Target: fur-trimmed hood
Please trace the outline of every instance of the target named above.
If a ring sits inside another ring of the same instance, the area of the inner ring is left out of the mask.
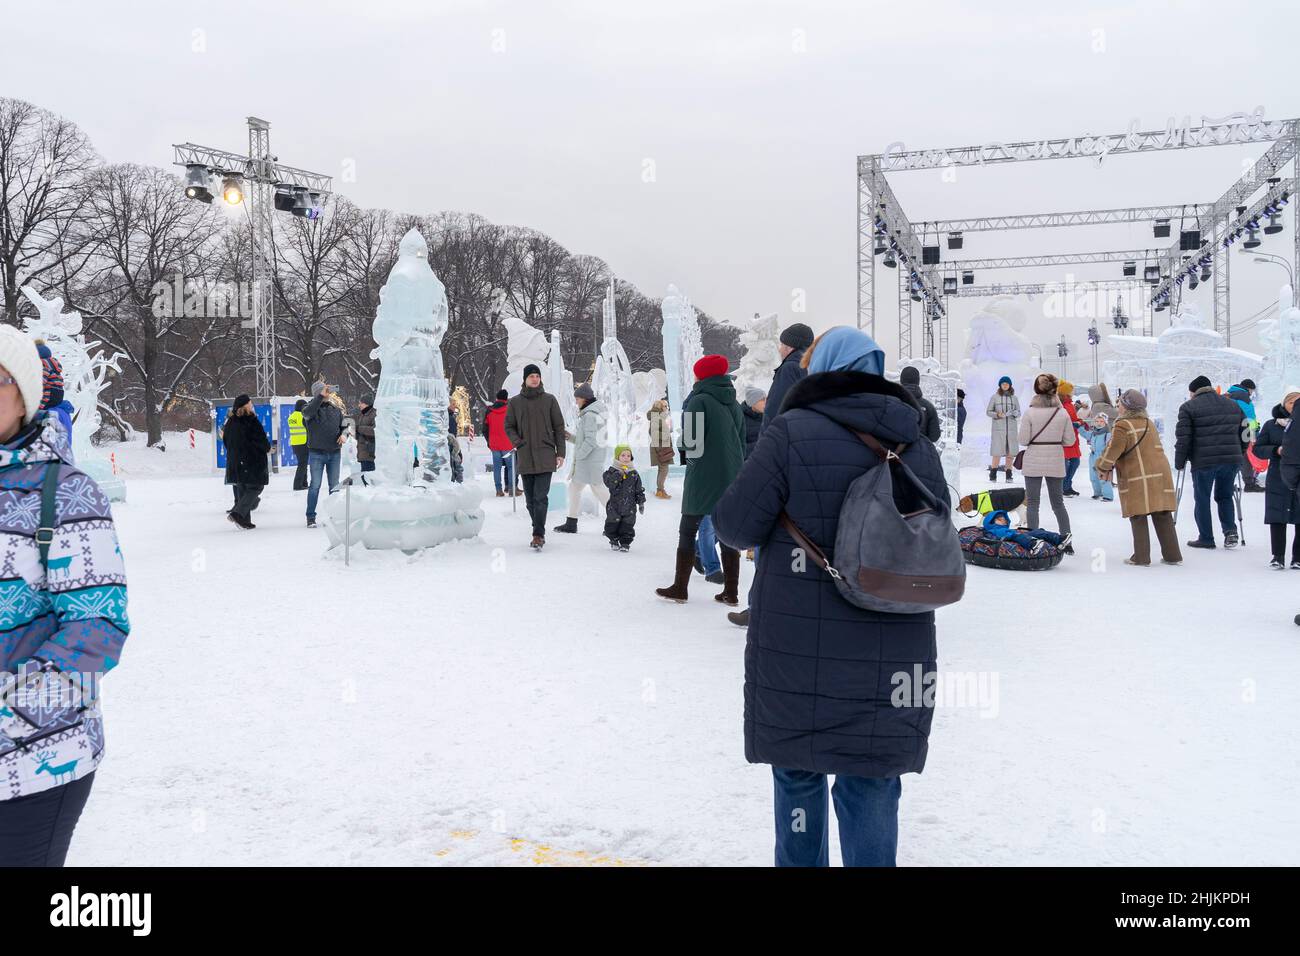
[[[817,412],[845,427],[869,433],[882,440],[911,444],[920,438],[920,406],[906,388],[877,375],[856,371],[838,370],[809,375],[792,386],[783,403],[783,413],[802,408]]]

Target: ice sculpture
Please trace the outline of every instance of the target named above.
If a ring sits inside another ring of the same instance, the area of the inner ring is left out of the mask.
[[[375,485],[352,487],[349,495],[330,495],[326,528],[332,546],[343,540],[346,520],[351,522],[349,540],[373,549],[394,548],[410,551],[476,535],[482,526],[481,493],[475,483],[452,484],[448,440],[448,392],[439,345],[447,329],[448,311],[445,289],[428,264],[425,240],[414,228],[401,239],[398,257],[380,294],[381,301],[372,332],[378,346],[371,355],[380,359],[380,376],[375,401]]]
[[[633,381],[635,386],[637,399],[635,417],[639,421],[645,421],[648,413],[653,404],[664,397],[666,392],[667,376],[665,370],[656,368],[649,371],[633,372]]]
[[[746,387],[757,387],[766,392],[772,383],[775,372],[780,363],[778,317],[776,313],[761,317],[756,314],[748,329],[740,334],[739,340],[746,350],[740,360],[735,376],[736,392],[743,398]]]
[[[1171,459],[1174,453],[1174,432],[1179,406],[1189,398],[1188,383],[1199,375],[1206,375],[1221,391],[1247,377],[1259,382],[1263,375],[1264,361],[1261,355],[1226,346],[1224,336],[1210,327],[1195,305],[1187,304],[1171,320],[1170,327],[1157,337],[1118,335],[1107,335],[1105,344],[1120,357],[1102,363],[1102,376],[1113,397],[1132,387],[1147,394],[1149,415],[1162,435],[1164,449]]]
[[[1285,390],[1300,380],[1300,310],[1292,305],[1293,291],[1290,286],[1283,286],[1279,293],[1279,318],[1263,320],[1259,323],[1258,339],[1264,350],[1263,373],[1257,381],[1259,388],[1256,404],[1257,417],[1262,422],[1284,395]]]
[[[633,435],[633,420],[638,403],[629,360],[623,347],[618,340],[613,280],[611,279],[602,305],[603,339],[593,375],[592,386],[598,400],[604,405],[606,418],[606,446],[611,448],[620,444],[634,444],[644,430],[640,429]]]
[[[556,397],[562,412],[566,428],[571,434],[576,424],[578,410],[574,396],[573,374],[564,367],[559,329],[553,329],[551,333],[549,355],[543,380],[544,388]]]
[[[1004,375],[1010,376],[1023,409],[1032,395],[1032,383],[1039,370],[1035,362],[1032,343],[1023,333],[1027,323],[1026,313],[1016,299],[1008,295],[994,298],[970,320],[965,357],[957,371],[966,393],[967,420],[964,430],[963,452],[968,464],[987,459],[991,421],[985,412],[988,401],[996,390],[998,381]]]
[[[680,418],[681,404],[694,385],[693,366],[703,355],[697,315],[688,298],[681,294],[675,285],[670,284],[661,305],[663,346],[669,405],[673,421],[674,447],[680,442]]]
[[[95,480],[111,501],[124,501],[126,496],[125,482],[114,470],[109,461],[96,449],[91,440],[100,427],[99,394],[106,385],[109,370],[120,372],[119,361],[123,354],[106,355],[103,350],[94,351],[101,343],[97,341],[87,342],[82,334],[82,318],[79,312],[63,313],[63,298],[46,299],[28,285],[21,289],[38,311],[38,317],[25,319],[25,330],[35,338],[43,339],[61,365],[64,382],[64,397],[73,407],[74,424],[71,447],[78,468]]]
[[[564,392],[563,383],[552,380],[554,373],[547,359],[551,349],[543,332],[518,318],[510,317],[502,320],[502,326],[507,332],[507,375],[500,387],[508,391],[511,396],[517,395],[523,386],[523,369],[530,364],[537,365],[542,375],[544,389],[558,396]]]

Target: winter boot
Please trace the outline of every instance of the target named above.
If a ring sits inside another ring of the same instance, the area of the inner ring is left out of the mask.
[[[505,497],[506,493],[502,490],[497,490],[496,493],[496,497]]]
[[[545,542],[543,537],[539,535],[533,535],[530,542],[530,548],[540,551],[543,547]]]
[[[745,610],[737,612],[728,612],[726,616],[730,622],[738,626],[747,628],[749,626],[750,612],[747,607]]]
[[[619,542],[615,539],[610,539],[611,550],[616,551],[620,551],[620,546]]]
[[[720,570],[704,576],[707,582],[713,584],[720,585],[724,583],[725,579],[723,572]]]
[[[577,518],[567,517],[562,525],[554,526],[553,530],[557,532],[566,533],[577,533]]]
[[[740,560],[739,552],[723,548],[721,557],[724,579],[724,590],[714,597],[716,601],[733,606],[738,605],[738,587]]]
[[[1009,482],[1013,480],[1013,473],[1011,468],[1007,468],[1005,471],[1006,480]]]
[[[1239,543],[1239,537],[1237,532],[1234,531],[1225,533],[1224,540],[1224,547],[1229,549],[1236,548]]]
[[[996,482],[997,478],[997,470],[994,466],[989,469],[989,473],[988,477],[990,482]]]
[[[676,551],[675,575],[673,584],[667,588],[657,588],[655,592],[658,596],[680,603],[685,603],[688,598],[688,583],[692,568],[694,553],[694,549],[680,549]]]

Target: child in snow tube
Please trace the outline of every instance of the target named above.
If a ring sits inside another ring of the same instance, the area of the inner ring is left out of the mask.
[[[1020,531],[1012,526],[1007,511],[997,510],[987,515],[982,526],[970,526],[959,531],[959,540],[966,561],[979,566],[1013,570],[1045,570],[1057,566],[1064,556],[1062,550],[1070,541],[1070,534],[1061,535],[1042,529]]]

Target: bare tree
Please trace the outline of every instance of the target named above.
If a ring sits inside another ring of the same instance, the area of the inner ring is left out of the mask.
[[[3,293],[3,321],[18,324],[21,286],[31,281],[57,283],[65,259],[80,247],[70,236],[82,214],[88,197],[87,178],[99,161],[87,137],[74,123],[22,100],[0,97],[0,283]]]

